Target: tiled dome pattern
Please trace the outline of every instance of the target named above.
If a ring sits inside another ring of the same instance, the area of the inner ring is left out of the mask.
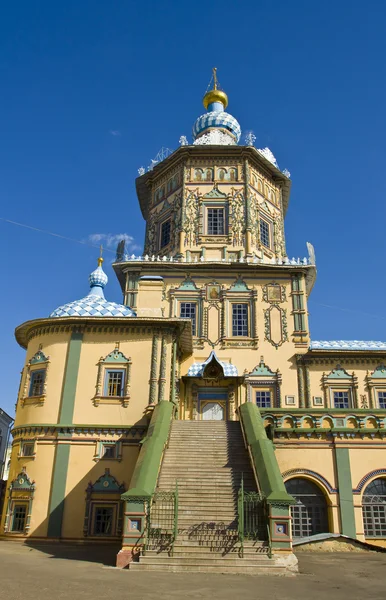
[[[97,269],[90,274],[89,281],[91,289],[88,295],[81,299],[60,306],[50,314],[50,318],[63,317],[136,317],[136,313],[129,307],[114,302],[110,302],[105,299],[103,289],[108,281],[108,277],[104,272],[101,265],[103,259],[99,259],[100,263]]]
[[[344,340],[339,340],[335,341],[312,341],[310,345],[310,350],[382,350],[386,350],[386,342],[374,341],[364,341],[354,340],[350,341]]]
[[[193,127],[193,136],[195,139],[206,130],[213,128],[220,128],[229,131],[235,138],[237,143],[239,141],[241,134],[241,129],[237,120],[231,115],[223,111],[211,111],[213,112],[208,112],[200,116],[196,121]]]

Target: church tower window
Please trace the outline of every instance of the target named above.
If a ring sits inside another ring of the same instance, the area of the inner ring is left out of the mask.
[[[246,304],[237,303],[232,305],[232,336],[241,336],[248,337],[248,305]]]
[[[225,235],[225,211],[223,207],[221,208],[207,208],[207,231],[208,235]]]
[[[262,244],[268,248],[271,248],[271,244],[270,225],[265,220],[261,219],[260,220],[260,240]]]
[[[161,224],[160,241],[160,248],[163,248],[170,244],[171,238],[171,223],[170,219],[166,221],[165,221]]]

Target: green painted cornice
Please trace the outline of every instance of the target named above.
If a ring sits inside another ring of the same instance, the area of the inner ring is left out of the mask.
[[[36,424],[31,424],[19,425],[13,428],[11,432],[14,437],[27,433],[102,433],[115,433],[136,436],[141,438],[146,434],[147,426],[139,426],[135,425],[131,426],[113,425],[80,424],[56,424],[38,423]]]

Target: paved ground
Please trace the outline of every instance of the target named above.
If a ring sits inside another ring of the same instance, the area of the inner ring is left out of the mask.
[[[386,554],[372,553],[299,553],[300,573],[297,577],[252,576],[201,574],[142,573],[113,569],[107,565],[113,560],[113,553],[76,549],[51,546],[32,548],[9,542],[0,542],[0,598],[5,600],[85,600],[102,598],[106,600],[129,599],[143,600],[232,599],[309,600],[362,600],[367,597],[373,600],[384,600],[386,596]]]

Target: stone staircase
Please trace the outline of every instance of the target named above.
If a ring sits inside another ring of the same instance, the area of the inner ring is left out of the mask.
[[[168,544],[159,543],[150,547],[137,563],[131,563],[130,569],[179,572],[188,571],[227,573],[268,573],[283,574],[285,569],[268,556],[268,544],[265,540],[245,541],[243,559],[237,533],[237,501],[242,475],[245,491],[256,491],[256,485],[248,454],[245,448],[239,422],[209,421],[173,421],[168,446],[165,452],[156,491],[173,491],[178,480],[178,534],[175,541],[172,556]]]

